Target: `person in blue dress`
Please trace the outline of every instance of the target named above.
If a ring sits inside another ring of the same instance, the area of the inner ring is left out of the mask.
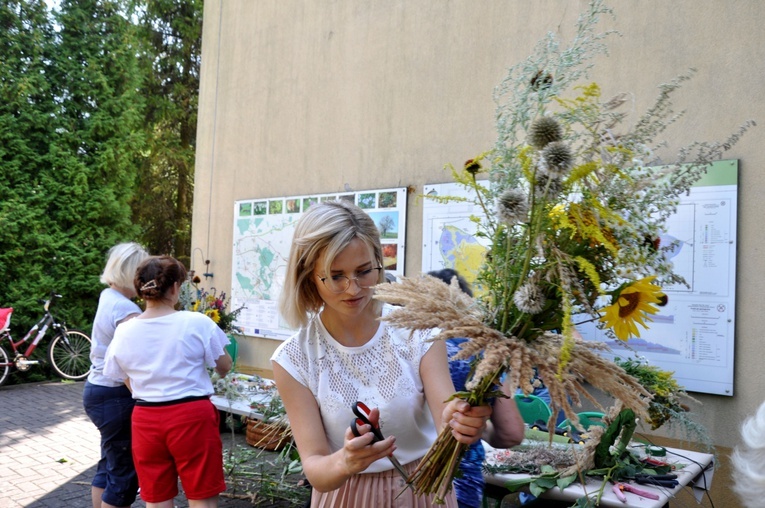
[[[508,448],[516,445],[523,441],[525,426],[514,400],[509,394],[509,390],[504,388],[508,398],[497,398],[493,403],[493,412],[482,439],[495,448]],[[460,466],[461,475],[453,480],[459,508],[476,508],[481,507],[485,483],[482,470],[485,454],[481,441],[470,446],[463,457]],[[456,391],[465,391],[471,368],[471,360],[455,360],[451,358],[460,351],[460,344],[468,340],[464,338],[452,338],[446,340],[447,352],[451,377]],[[456,277],[461,290],[472,298],[472,291],[466,280],[451,268],[428,272],[428,275],[438,278],[448,284]]]

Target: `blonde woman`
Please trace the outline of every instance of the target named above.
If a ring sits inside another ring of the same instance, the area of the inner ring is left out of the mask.
[[[280,307],[283,318],[299,332],[279,346],[271,359],[277,386],[287,412],[307,478],[313,487],[311,507],[358,508],[395,506],[406,507],[432,507],[433,497],[416,497],[387,458],[393,454],[410,475],[443,426],[450,426],[456,439],[469,445],[479,440],[492,410],[488,406],[472,407],[460,400],[445,402],[454,392],[443,341],[428,342],[429,334],[394,328],[379,320],[390,308],[373,299],[375,285],[385,281],[379,233],[373,220],[358,207],[345,201],[315,204],[299,219],[294,235]],[[385,439],[374,443],[370,425],[360,425],[361,436],[355,437],[350,428],[355,401],[364,402],[379,419]],[[453,493],[446,499],[446,506],[457,507]]]
[[[134,405],[131,393],[122,381],[110,379],[103,374],[104,358],[118,325],[140,314],[142,310],[132,301],[136,296],[133,280],[138,266],[149,255],[139,244],[131,242],[116,245],[110,249],[106,265],[100,279],[101,283],[109,286],[101,292],[93,326],[90,358],[92,366],[83,391],[83,403],[86,413],[101,433],[101,456],[92,482],[91,495],[93,508],[129,507],[135,501],[138,483],[131,452],[131,417]]]

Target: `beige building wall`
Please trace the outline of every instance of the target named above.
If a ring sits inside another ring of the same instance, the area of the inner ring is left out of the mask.
[[[443,164],[459,164],[493,145],[495,138],[493,90],[510,67],[528,56],[536,42],[549,31],[569,42],[577,16],[587,8],[587,2],[566,0],[343,0],[206,0],[205,5],[191,268],[215,274],[204,283],[226,291],[230,288],[234,205],[235,200],[342,191],[347,184],[355,190],[407,186],[412,190],[407,213],[406,271],[409,275],[418,273],[421,262],[421,205],[413,198],[426,184],[451,181]],[[598,58],[591,77],[601,85],[605,97],[629,91],[636,115],[645,111],[658,94],[657,86],[694,67],[698,75],[682,89],[674,104],[689,113],[666,133],[673,146],[663,156],[669,162],[678,147],[693,140],[723,140],[748,118],[765,123],[765,30],[765,3],[758,0],[643,0],[639,2],[612,2],[616,18],[604,17],[600,27],[622,33],[609,39],[610,56]],[[765,315],[760,298],[765,282],[762,224],[765,202],[759,192],[765,188],[765,155],[761,149],[762,127],[755,128],[725,157],[740,159],[735,397],[697,395],[703,405],[694,408],[718,445],[729,447],[737,443],[739,422],[764,399],[763,380]],[[268,358],[278,342],[250,337],[240,347],[240,365],[269,370]],[[716,484],[727,481],[717,474]]]

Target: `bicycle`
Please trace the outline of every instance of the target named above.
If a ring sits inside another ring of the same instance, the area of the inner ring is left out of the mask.
[[[50,306],[53,301],[63,297],[52,291],[48,300],[38,300],[44,307],[44,316],[18,341],[14,341],[10,332],[10,319],[14,308],[0,308],[0,387],[6,382],[11,372],[15,369],[21,372],[27,372],[33,365],[40,364],[40,360],[30,360],[31,355],[50,329],[54,333],[48,349],[48,360],[55,373],[63,379],[76,380],[83,380],[89,375],[91,338],[83,332],[78,330],[70,330],[51,313]],[[34,337],[23,354],[18,348]],[[13,359],[2,345],[5,341],[9,342]]]

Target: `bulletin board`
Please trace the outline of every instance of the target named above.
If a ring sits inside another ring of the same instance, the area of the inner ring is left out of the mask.
[[[406,227],[406,204],[407,192],[405,187],[339,193],[306,195],[236,201],[234,205],[234,222],[231,297],[231,308],[236,309],[243,306],[235,324],[247,335],[283,340],[294,334],[278,313],[278,302],[284,283],[288,258],[295,225],[302,214],[315,204],[323,201],[348,200],[365,210],[376,223],[380,232],[385,270],[396,275],[404,275]]]

